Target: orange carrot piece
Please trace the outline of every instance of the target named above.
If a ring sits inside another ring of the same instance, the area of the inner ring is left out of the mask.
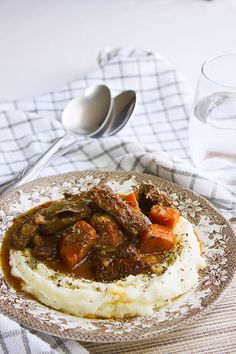
[[[138,211],[140,211],[139,205],[137,199],[136,193],[134,192],[128,195],[125,195],[125,200],[127,204],[135,210]]]
[[[153,206],[149,214],[149,217],[150,219],[153,223],[163,225],[169,228],[174,228],[179,219],[180,214],[178,210],[174,208],[170,207],[165,207],[157,204]]]
[[[149,226],[149,230],[142,233],[140,237],[140,252],[144,254],[153,254],[158,252],[167,251],[171,249],[174,246],[175,242],[175,235],[174,235],[172,230],[162,225],[152,224],[150,225]]]
[[[96,240],[96,232],[94,228],[90,226],[87,222],[83,221],[78,221],[69,232],[64,234],[60,241],[60,256],[61,260],[68,268],[73,269],[81,263],[83,259],[87,256],[89,252],[92,248]]]

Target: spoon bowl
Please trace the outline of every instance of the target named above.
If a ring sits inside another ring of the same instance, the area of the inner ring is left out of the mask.
[[[130,118],[132,114],[135,107],[136,101],[136,95],[135,91],[131,90],[128,90],[123,92],[114,98],[113,107],[112,111],[111,112],[111,116],[107,121],[108,123],[106,131],[104,135],[107,136],[115,135],[117,133],[126,125]]]
[[[111,108],[111,96],[110,91],[108,87],[104,85],[96,85],[98,86],[89,87],[83,91],[80,95],[71,100],[63,110],[61,120],[64,127],[67,132],[87,136],[91,136],[97,133],[97,132],[106,120],[106,118]]]

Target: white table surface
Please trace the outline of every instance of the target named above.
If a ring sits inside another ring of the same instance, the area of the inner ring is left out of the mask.
[[[131,46],[138,46],[158,51],[168,58],[186,77],[193,87],[196,82],[201,64],[207,57],[230,51],[236,51],[236,0],[214,0],[210,1],[200,0],[33,0],[0,0],[0,100],[21,98],[27,96],[35,95],[60,86],[86,72],[96,67],[96,57],[99,50],[104,47]]]

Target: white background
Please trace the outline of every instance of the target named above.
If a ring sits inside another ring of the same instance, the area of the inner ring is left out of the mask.
[[[132,46],[138,46],[158,51],[162,54],[185,75],[193,88],[196,82],[202,62],[208,57],[230,51],[236,51],[236,0],[87,0],[0,0],[0,100],[13,99],[34,95],[60,86],[86,72],[96,67],[96,59],[98,51],[103,47]]]

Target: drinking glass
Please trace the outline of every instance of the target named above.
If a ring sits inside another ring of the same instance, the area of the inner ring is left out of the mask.
[[[231,53],[211,58],[204,63],[201,69],[201,74],[196,88],[192,113],[190,120],[189,133],[191,157],[198,171],[216,180],[229,185],[236,185],[236,53]]]

